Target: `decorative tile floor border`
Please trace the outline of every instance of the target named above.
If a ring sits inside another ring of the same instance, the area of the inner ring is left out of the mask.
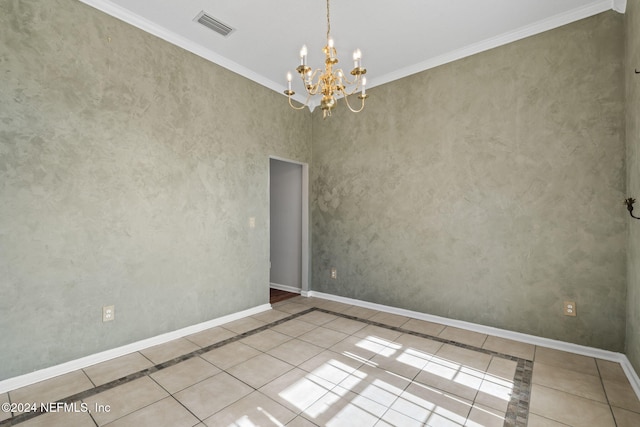
[[[293,314],[281,319],[191,352],[145,369],[59,400],[56,402],[68,404],[79,401],[159,371],[226,345],[240,340],[315,311],[321,312],[379,327],[447,344],[477,352],[517,362],[516,373],[513,380],[514,387],[505,417],[504,427],[527,427],[533,365],[531,360],[524,359],[434,336],[405,329],[317,307],[310,307],[309,309]],[[39,410],[34,412],[22,413],[0,422],[0,427],[14,426],[46,413]]]
[[[319,311],[375,326],[380,327],[431,340],[485,354],[517,362],[516,373],[513,380],[514,385],[511,398],[506,413],[504,427],[526,427],[528,421],[529,405],[531,392],[533,361],[461,343],[443,338],[388,325],[381,323],[320,308],[315,308],[315,311]]]

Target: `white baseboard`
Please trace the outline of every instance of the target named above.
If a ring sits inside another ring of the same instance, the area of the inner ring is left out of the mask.
[[[472,331],[527,343],[556,349],[615,362],[620,364],[637,396],[640,398],[640,379],[627,357],[623,354],[531,335],[428,314],[314,291],[301,291],[302,297],[314,297],[372,309],[375,310],[442,324]],[[221,317],[133,343],[23,375],[0,381],[0,394],[61,375],[134,352],[138,351],[236,320],[272,309],[268,303],[253,308]]]
[[[629,360],[626,355],[622,355],[623,359],[620,363],[631,385],[640,400],[640,378]]]
[[[271,309],[271,304],[264,304],[243,311],[224,316],[201,323],[119,347],[46,368],[16,377],[0,381],[0,393],[4,393],[9,391],[45,380],[112,359],[189,335],[242,318],[263,312]]]
[[[284,291],[301,294],[301,288],[297,288],[292,286],[287,285],[283,285],[275,283],[270,283],[270,288],[272,288]]]
[[[384,305],[315,291],[310,291],[302,294],[307,297],[314,297],[399,315],[432,322],[480,333],[490,335],[534,345],[546,347],[605,360],[615,362],[620,364],[637,396],[640,400],[640,379],[625,354],[620,353],[536,336],[468,322],[428,314]]]

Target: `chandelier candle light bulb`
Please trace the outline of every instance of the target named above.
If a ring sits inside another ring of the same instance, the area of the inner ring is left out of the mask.
[[[305,75],[304,80],[305,86],[307,89],[311,88],[311,82],[312,72],[310,68],[309,68]]]
[[[358,49],[356,49],[353,54],[354,65],[354,69],[360,68],[361,64],[360,62],[361,58],[361,51]]]
[[[289,105],[293,108],[299,110],[308,105],[312,96],[318,95],[322,96],[320,104],[324,118],[330,115],[337,102],[337,98],[343,98],[349,110],[356,113],[363,110],[366,98],[366,80],[364,76],[367,71],[362,65],[361,61],[362,55],[360,49],[356,49],[353,54],[354,68],[350,73],[353,79],[349,79],[342,69],[333,69],[334,65],[339,62],[334,40],[330,34],[330,0],[327,0],[327,45],[322,49],[325,55],[324,69],[313,70],[307,64],[307,48],[304,44],[300,51],[300,64],[296,69],[300,76],[307,93],[307,99],[302,106],[297,107],[292,104],[291,98],[295,93],[292,89],[291,73],[287,73],[287,88],[284,92],[288,97]],[[361,101],[360,108],[353,108],[349,102],[349,97],[359,91],[362,91],[358,97]]]

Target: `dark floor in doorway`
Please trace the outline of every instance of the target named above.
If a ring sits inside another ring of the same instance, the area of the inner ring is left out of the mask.
[[[272,288],[270,288],[270,304],[276,303],[282,301],[292,298],[299,295],[298,293],[294,293],[281,290]]]

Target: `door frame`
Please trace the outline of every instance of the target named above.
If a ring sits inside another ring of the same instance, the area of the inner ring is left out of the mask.
[[[309,292],[310,253],[309,224],[309,167],[308,163],[301,162],[273,155],[269,155],[269,170],[268,177],[267,196],[269,203],[269,248],[271,248],[271,219],[270,215],[271,209],[271,199],[270,195],[271,189],[271,172],[270,161],[271,159],[302,166],[302,180],[301,203],[301,268],[301,296],[307,296]],[[269,249],[269,260],[271,257],[271,249]],[[271,267],[271,260],[269,264]]]

